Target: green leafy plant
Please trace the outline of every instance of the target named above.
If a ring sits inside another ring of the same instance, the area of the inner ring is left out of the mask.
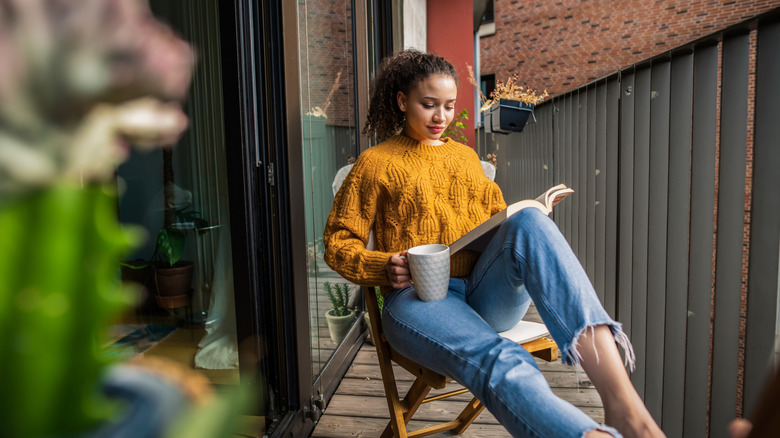
[[[182,256],[186,243],[186,231],[179,225],[186,224],[192,224],[196,229],[208,226],[208,222],[202,218],[198,211],[186,209],[176,211],[176,217],[177,223],[164,227],[158,232],[155,251],[152,258],[153,261],[165,263],[168,267],[172,267]]]
[[[377,298],[377,302],[380,316],[383,310],[384,299],[380,289],[378,286],[374,286],[375,292]]]
[[[328,282],[324,282],[324,288],[330,301],[332,309],[329,312],[334,316],[345,316],[349,315],[350,311],[348,307],[349,299],[349,286],[344,283],[336,283],[332,285]]]
[[[467,138],[464,132],[467,126],[464,121],[468,119],[468,111],[464,109],[459,113],[458,113],[450,124],[444,132],[443,136],[451,138],[459,142],[466,144]]]

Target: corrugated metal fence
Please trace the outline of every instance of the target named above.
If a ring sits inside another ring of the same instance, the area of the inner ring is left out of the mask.
[[[555,209],[554,217],[584,266],[607,310],[623,323],[634,344],[639,362],[631,380],[668,436],[727,436],[726,425],[736,416],[749,416],[773,366],[778,302],[778,259],[780,251],[780,24],[775,16],[751,21],[629,68],[538,106],[535,123],[529,122],[523,133],[504,136],[478,133],[478,153],[497,152],[497,179],[508,202],[535,196],[554,184],[563,182],[577,191]]]

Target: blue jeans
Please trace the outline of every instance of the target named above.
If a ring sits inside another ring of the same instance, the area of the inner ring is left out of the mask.
[[[419,300],[413,287],[394,290],[385,296],[382,324],[389,343],[401,353],[427,367],[452,378],[469,389],[513,436],[532,437],[581,437],[590,430],[599,429],[620,436],[615,429],[598,424],[576,407],[554,395],[531,355],[518,344],[501,337],[496,333],[511,328],[523,317],[532,300],[561,351],[562,361],[568,364],[579,363],[576,340],[586,328],[607,324],[629,359],[634,355],[620,324],[611,319],[601,305],[585,272],[553,221],[536,208],[528,208],[514,215],[502,225],[467,278],[451,278],[447,298],[428,303]]]

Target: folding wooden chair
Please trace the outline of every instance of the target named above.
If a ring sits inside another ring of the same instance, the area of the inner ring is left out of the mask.
[[[455,420],[413,431],[407,431],[406,425],[422,403],[443,399],[468,392],[467,388],[427,397],[431,389],[443,389],[451,379],[424,367],[398,353],[388,343],[383,333],[381,323],[381,314],[378,307],[376,293],[373,287],[365,287],[365,298],[371,326],[371,331],[376,348],[391,419],[381,436],[386,437],[394,436],[399,438],[408,437],[420,437],[451,430],[458,434],[463,433],[485,408],[475,396]],[[558,357],[558,346],[551,338],[543,337],[527,342],[521,342],[522,346],[533,355],[548,361],[555,361]],[[391,362],[395,362],[415,376],[415,380],[404,398],[399,398],[394,374]],[[352,167],[351,163],[339,170],[332,185],[334,197]],[[482,168],[488,178],[493,180],[495,176],[495,168],[492,164],[482,161]],[[366,247],[370,249],[374,247],[374,236],[372,230]],[[502,335],[517,342],[519,339],[509,335],[505,331]]]
[[[424,367],[400,354],[389,345],[383,333],[375,288],[365,286],[365,299],[371,327],[371,331],[377,351],[379,364],[389,410],[390,421],[380,437],[420,437],[450,430],[457,434],[463,433],[484,409],[484,406],[475,396],[456,419],[428,427],[412,431],[408,431],[406,426],[422,403],[438,400],[468,392],[466,388],[428,397],[430,389],[443,389],[451,379]],[[552,361],[558,359],[558,348],[555,342],[547,336],[520,344],[530,353],[547,361]],[[392,362],[396,363],[415,376],[415,380],[403,399],[399,398]]]

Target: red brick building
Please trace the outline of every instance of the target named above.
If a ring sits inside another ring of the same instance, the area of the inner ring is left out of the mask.
[[[616,2],[609,0],[568,0],[527,2],[515,0],[496,0],[494,8],[495,33],[480,39],[481,75],[495,74],[497,80],[505,80],[515,73],[520,77],[520,82],[539,90],[547,89],[552,97],[611,73],[629,65],[649,58],[780,6],[780,0],[698,0],[692,1],[670,0],[627,0]]]

